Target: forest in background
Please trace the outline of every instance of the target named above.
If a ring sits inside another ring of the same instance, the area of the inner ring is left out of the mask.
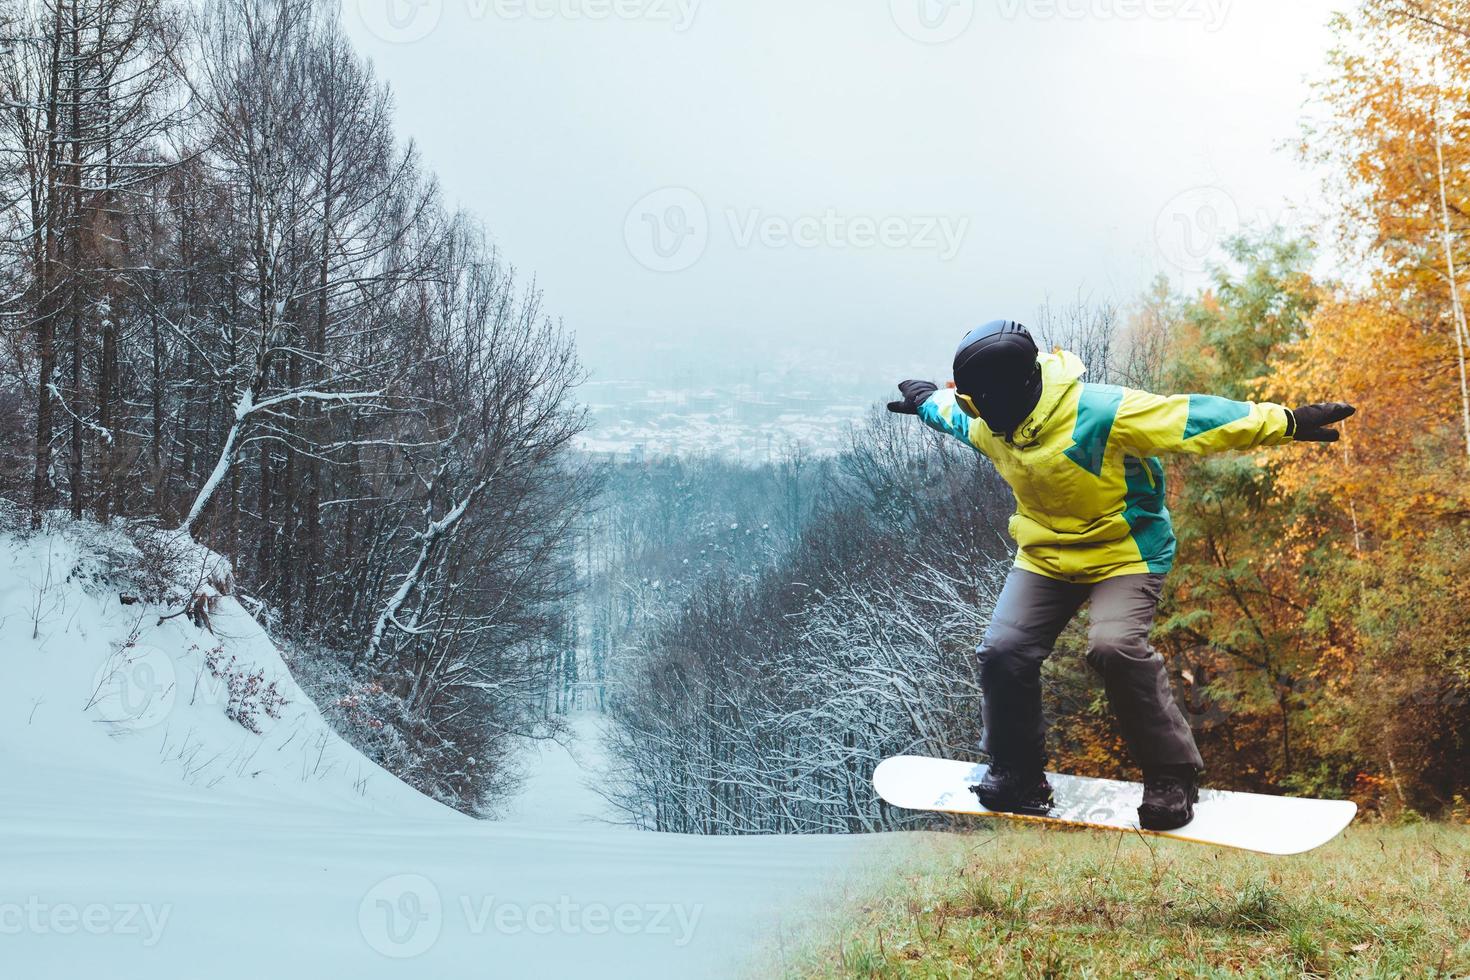
[[[568,633],[565,597],[575,589],[569,542],[597,476],[569,450],[585,419],[572,394],[584,375],[570,337],[468,214],[452,212],[413,147],[395,136],[392,95],[345,38],[336,5],[306,0],[223,0],[196,5],[159,0],[0,0],[0,433],[0,494],[28,508],[31,530],[55,520],[119,521],[141,532],[162,582],[191,537],[230,557],[244,602],[296,652],[294,667],[336,724],[374,759],[438,799],[472,811],[513,776],[512,735],[547,732],[546,696]]]

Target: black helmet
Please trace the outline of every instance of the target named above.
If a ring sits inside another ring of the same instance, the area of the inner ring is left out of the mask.
[[[954,379],[961,406],[984,420],[993,432],[1009,434],[1030,414],[1040,399],[1042,384],[1037,345],[1025,327],[1015,321],[997,320],[971,330],[961,342],[954,358]]]

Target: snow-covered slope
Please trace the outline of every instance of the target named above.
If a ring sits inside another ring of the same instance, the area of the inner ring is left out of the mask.
[[[232,595],[219,595],[230,574],[221,558],[184,542],[170,546],[176,579],[169,583],[137,581],[141,556],[125,536],[115,529],[57,520],[47,532],[30,535],[0,533],[0,649],[4,657],[0,686],[0,761],[12,786],[23,780],[40,790],[83,772],[99,771],[138,782],[207,789],[219,796],[237,796],[417,816],[451,812],[420,795],[358,753],[329,728],[310,699],[297,687],[270,638]],[[180,611],[196,596],[204,598],[207,627]],[[157,590],[157,604],[145,600],[141,586]]]
[[[603,747],[600,719],[594,712],[575,712],[567,716],[570,744],[546,740],[531,742],[524,747],[528,777],[516,798],[506,809],[502,822],[532,824],[542,828],[554,827],[605,830],[617,827],[621,816],[596,792],[596,775],[606,770],[608,763]]]
[[[182,615],[158,623],[182,602],[122,604],[105,553],[127,550],[120,537],[105,529],[61,525],[63,530],[30,537],[0,534],[0,974],[7,977],[212,978],[704,977],[730,975],[752,955],[783,948],[795,912],[835,898],[857,868],[887,866],[890,851],[882,838],[705,838],[632,832],[581,819],[602,815],[581,768],[597,759],[595,722],[573,722],[585,744],[575,753],[543,742],[526,795],[505,822],[475,821],[429,801],[364,759],[334,734],[291,679],[270,639],[232,597],[213,596],[209,631]],[[185,590],[211,594],[210,556],[200,553],[198,581]],[[285,701],[272,718],[262,694],[272,682]],[[219,679],[234,674],[237,697]]]

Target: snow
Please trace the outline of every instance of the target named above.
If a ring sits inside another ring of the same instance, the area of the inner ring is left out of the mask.
[[[722,976],[736,972],[750,955],[778,948],[857,874],[886,865],[892,853],[883,837],[710,838],[644,833],[599,822],[610,815],[590,783],[601,763],[596,717],[573,715],[571,747],[545,741],[527,746],[533,775],[503,821],[475,821],[424,798],[357,753],[333,733],[293,680],[271,640],[232,596],[214,597],[209,632],[182,615],[158,623],[179,605],[124,604],[100,554],[127,550],[114,531],[73,527],[23,539],[0,533],[0,652],[6,679],[0,687],[0,761],[6,781],[0,827],[0,937],[5,976],[250,977]],[[256,713],[257,734],[229,717],[231,698],[205,661],[273,681],[288,701],[275,718]],[[222,573],[203,550],[196,557],[216,580]]]
[[[501,822],[532,824],[542,827],[604,829],[618,826],[621,817],[596,790],[594,774],[607,770],[607,760],[602,750],[602,721],[595,712],[577,711],[568,716],[570,743],[537,739],[525,746],[526,762],[530,775]]]

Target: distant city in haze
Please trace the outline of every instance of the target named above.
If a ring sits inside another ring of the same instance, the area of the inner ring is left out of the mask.
[[[826,455],[840,451],[848,440],[850,425],[861,422],[893,385],[893,379],[854,363],[828,362],[793,348],[761,358],[767,366],[757,366],[756,359],[708,356],[696,361],[689,355],[663,350],[603,367],[593,364],[591,379],[578,389],[578,398],[588,406],[591,424],[579,442],[584,450],[621,460],[636,461],[672,456],[713,456],[756,464],[778,459],[794,445],[811,454]]]

